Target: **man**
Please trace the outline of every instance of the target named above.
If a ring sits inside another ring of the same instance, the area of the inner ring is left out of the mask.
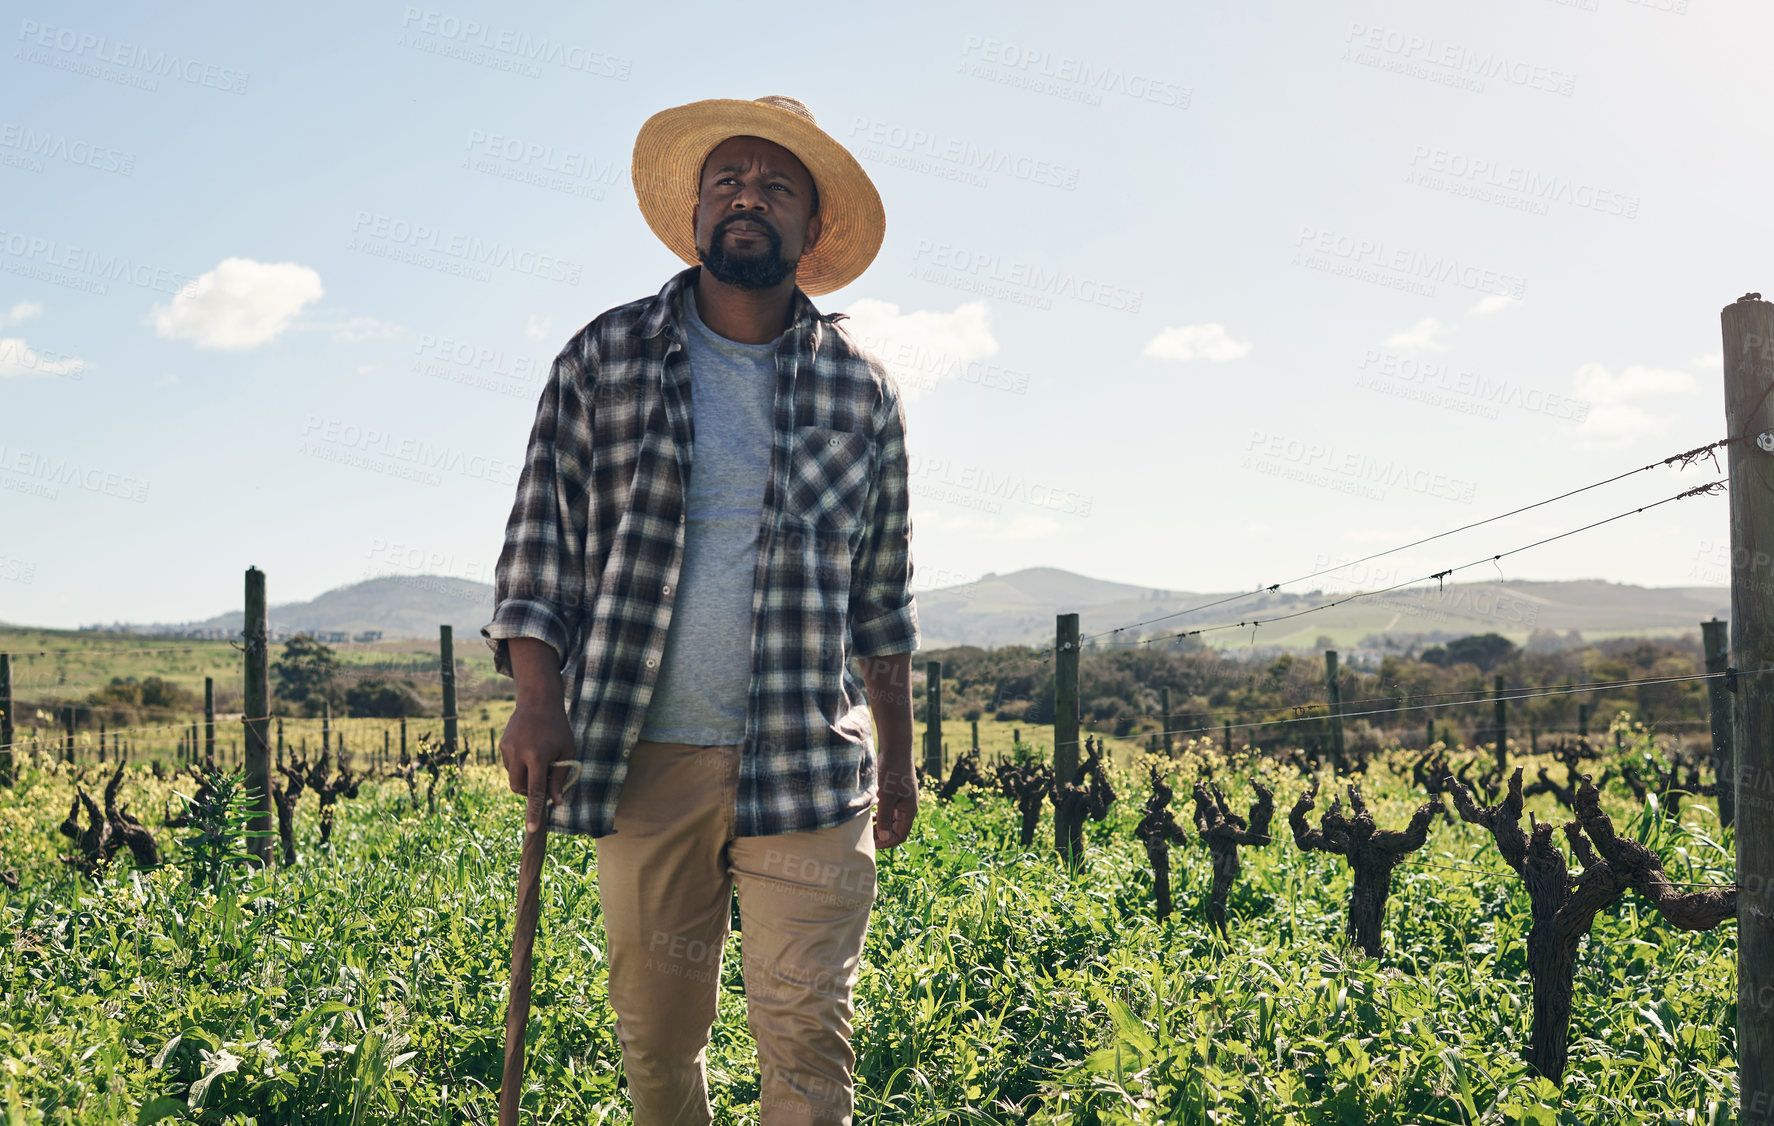
[[[537,771],[550,775],[551,829],[595,837],[601,907],[608,937],[609,993],[638,1126],[710,1122],[704,1055],[716,1009],[722,950],[737,889],[748,1022],[759,1046],[762,1120],[767,1124],[852,1121],[851,997],[875,887],[875,850],[904,842],[917,813],[908,671],[919,633],[912,591],[903,412],[893,377],[806,297],[848,285],[871,262],[885,233],[881,200],[860,165],[793,98],[700,101],[654,115],[637,136],[632,173],[642,211],[660,239],[691,266],[654,296],[606,311],[577,334],[556,360],[539,406],[495,578],[495,618],[483,631],[501,673],[516,677],[517,707],[500,743],[513,792],[524,794]]]

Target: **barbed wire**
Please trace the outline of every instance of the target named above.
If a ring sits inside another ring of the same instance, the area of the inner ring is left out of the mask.
[[[1552,695],[1599,691],[1642,684],[1744,677],[1774,672],[1774,667],[1753,670],[1728,669],[1717,673],[1702,673],[1593,684],[1518,690],[1511,699],[1537,698]],[[1174,728],[1168,733],[1172,736],[1198,734],[1210,736],[1226,730],[1243,730],[1332,718],[1329,713],[1315,716],[1282,716],[1265,721],[1186,728]],[[1469,705],[1475,701],[1453,701],[1384,709],[1337,713],[1338,718],[1349,719],[1375,715],[1395,715],[1403,712],[1431,710]],[[1090,735],[1127,742],[1140,743],[1164,732],[1150,732],[1137,735],[1120,735],[1091,731]],[[1070,740],[1055,745],[1076,745]]]
[[[226,646],[231,646],[243,639],[244,631],[237,631],[230,635],[206,640],[205,644],[169,647],[160,646],[87,648],[0,650],[0,655],[31,658],[47,656],[73,656],[217,651]],[[346,641],[323,642],[327,647],[335,649],[352,649],[361,646],[427,642],[427,638],[385,638],[379,641]],[[276,639],[268,639],[270,644],[283,644],[298,636],[314,636],[311,634],[298,633],[286,635]]]
[[[1252,644],[1255,644],[1255,629],[1261,625],[1301,617],[1359,599],[1375,596],[1433,580],[1443,589],[1447,577],[1455,572],[1497,560],[1661,506],[1695,496],[1709,495],[1726,487],[1726,481],[1720,480],[1700,485],[1669,497],[1506,551],[1482,557],[1461,565],[1371,591],[1359,591],[1301,610],[1272,617],[1205,627],[1156,636],[1129,643],[1099,645],[1094,648],[1127,648],[1223,630],[1250,627],[1253,631]],[[1048,656],[1055,651],[1053,646],[1035,655]]]
[[[1502,696],[1495,695],[1495,689],[1480,688],[1436,693],[1414,693],[1403,696],[1378,696],[1339,701],[1337,707],[1367,704],[1439,699],[1447,697],[1471,695],[1470,699],[1451,701],[1451,705],[1493,703],[1500,699],[1506,702],[1531,689],[1505,689]],[[1212,707],[1171,713],[1167,716],[1161,713],[1134,713],[1132,718],[1162,720],[1168,718],[1189,718],[1204,714],[1246,714],[1273,710],[1284,707],[1298,710],[1331,707],[1330,701],[1310,701],[1293,704],[1259,705],[1244,707]],[[1536,690],[1565,689],[1603,690],[1691,679],[1690,673],[1669,676],[1651,677],[1619,681],[1585,682],[1576,684],[1536,686]],[[1717,675],[1732,675],[1734,671],[1728,669]]]
[[[61,727],[41,729],[44,733],[20,740],[15,721],[14,743],[0,743],[0,752],[27,746],[64,747],[67,731]],[[239,724],[243,727],[250,722],[274,722],[280,720],[290,726],[306,724],[323,725],[329,722],[323,717],[297,717],[277,715],[249,718],[242,716],[217,716],[216,725],[219,734],[223,725]],[[105,730],[107,736],[158,731],[189,732],[194,726],[202,733],[208,724],[200,717],[185,722],[112,728]],[[339,734],[341,724],[378,724],[398,726],[402,717],[344,716],[330,719],[334,735]],[[460,724],[466,724],[465,734],[470,736],[481,721],[458,714],[454,716],[404,716],[409,724],[436,724],[453,718]],[[76,743],[85,746],[96,745],[90,740],[99,733],[90,728],[75,732]]]
[[[1254,590],[1231,595],[1225,598],[1081,637],[1080,644],[1193,612],[1264,593],[1273,593],[1282,587],[1305,581],[1504,519],[1626,478],[1656,468],[1680,462],[1681,470],[1702,456],[1710,457],[1718,470],[1716,450],[1729,444],[1733,439],[1727,438],[1695,448],[1585,486],[1469,524],[1278,583],[1261,586]]]
[[[0,655],[31,658],[47,656],[73,656],[96,655],[192,652],[202,649],[215,650],[222,648],[229,639],[219,638],[207,645],[174,647],[135,647],[23,650],[0,650]]]

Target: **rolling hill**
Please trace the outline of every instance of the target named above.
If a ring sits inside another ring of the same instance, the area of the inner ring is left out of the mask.
[[[1361,598],[1291,619],[1283,617],[1345,596],[1329,591],[1241,595],[1226,592],[1161,590],[1086,576],[1055,568],[1035,567],[918,593],[923,649],[1052,642],[1056,612],[1077,611],[1085,636],[1161,618],[1110,642],[1244,622],[1244,626],[1208,629],[1198,639],[1216,648],[1281,647],[1311,649],[1324,636],[1342,649],[1382,649],[1435,642],[1474,633],[1499,632],[1520,644],[1557,645],[1574,631],[1587,641],[1623,636],[1698,636],[1701,619],[1729,616],[1729,589],[1722,587],[1649,588],[1600,581],[1448,583],[1444,589],[1423,588]],[[492,589],[488,584],[436,575],[376,577],[331,590],[310,601],[272,606],[270,616],[274,631],[379,631],[389,639],[435,637],[438,623],[451,623],[459,640],[475,639],[492,613]],[[239,631],[242,615],[235,610],[198,622],[133,629]],[[1190,613],[1179,612],[1224,598],[1231,602]]]

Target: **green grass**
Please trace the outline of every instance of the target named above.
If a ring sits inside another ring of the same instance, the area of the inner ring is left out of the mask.
[[[857,993],[858,1118],[879,1122],[1212,1123],[1724,1122],[1734,1092],[1733,932],[1675,933],[1630,896],[1599,918],[1580,960],[1570,1071],[1563,1094],[1528,1076],[1519,1056],[1528,1028],[1527,897],[1480,831],[1442,824],[1396,874],[1381,961],[1359,958],[1341,940],[1348,872],[1336,858],[1294,850],[1283,819],[1302,783],[1278,778],[1278,841],[1246,852],[1228,943],[1205,926],[1206,855],[1193,841],[1173,854],[1179,914],[1154,921],[1146,856],[1130,832],[1146,790],[1131,748],[1117,753],[1119,799],[1106,822],[1088,824],[1085,868],[1069,875],[1052,854],[1050,809],[1032,853],[1016,848],[1014,811],[998,796],[968,792],[944,806],[927,792],[913,839],[880,858],[881,881]],[[376,783],[343,805],[331,849],[317,847],[312,802],[303,808],[298,865],[240,879],[217,894],[192,891],[176,867],[135,873],[124,857],[98,884],[77,880],[54,860],[72,783],[63,766],[33,762],[16,788],[0,792],[0,830],[23,889],[0,895],[0,1103],[9,1124],[186,1121],[263,1124],[494,1122],[522,807],[493,768],[473,768],[436,814],[411,809],[403,783]],[[527,1122],[625,1121],[590,841],[558,836],[549,845],[531,1027]],[[736,934],[731,940],[708,1065],[718,1122],[757,1122],[755,1049],[745,1025]],[[1662,824],[1610,794],[1615,822],[1662,852],[1674,879],[1720,879],[1731,858],[1707,803],[1688,802],[1681,827]],[[1381,825],[1398,826],[1419,798],[1379,766],[1367,784]],[[150,825],[177,784],[132,776],[123,794]],[[1228,796],[1242,808],[1252,795],[1240,780]]]
[[[132,742],[135,757],[173,762],[181,737],[193,721],[201,722],[201,702],[205,677],[214,678],[218,702],[217,738],[220,749],[244,742],[239,719],[244,671],[242,653],[226,640],[148,637],[139,634],[0,627],[0,651],[12,652],[16,739],[48,743],[61,737],[61,705],[80,702],[118,678],[158,676],[194,693],[197,708],[172,714],[142,708],[139,719],[120,730],[113,723],[107,740],[121,734]],[[346,671],[374,671],[394,678],[412,676],[434,715],[441,707],[436,640],[395,640],[333,647]],[[491,652],[479,637],[456,638],[455,653],[464,727],[473,732],[475,749],[484,751],[487,726],[502,728],[513,704],[505,699],[473,699],[468,687],[496,677]],[[383,730],[398,733],[395,720],[335,717],[333,730],[345,732],[348,747],[366,752],[381,746]],[[315,754],[320,743],[320,719],[285,717],[286,738],[293,744],[306,736]],[[97,731],[90,713],[82,712],[76,735],[77,760],[96,761]],[[414,718],[408,736],[442,727],[439,720]],[[512,683],[497,677],[501,697]],[[273,645],[273,661],[282,647]]]

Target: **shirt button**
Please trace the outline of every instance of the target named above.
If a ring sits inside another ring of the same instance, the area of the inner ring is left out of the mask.
[[[650,658],[645,661],[646,667],[650,669],[656,667],[656,660]]]
[[[680,513],[679,522],[681,524],[685,523],[685,515],[682,513]]]
[[[841,444],[839,437],[834,436],[829,439],[829,446],[835,448]]]
[[[670,595],[672,592],[672,588],[668,585],[662,586],[662,594],[666,595]]]

